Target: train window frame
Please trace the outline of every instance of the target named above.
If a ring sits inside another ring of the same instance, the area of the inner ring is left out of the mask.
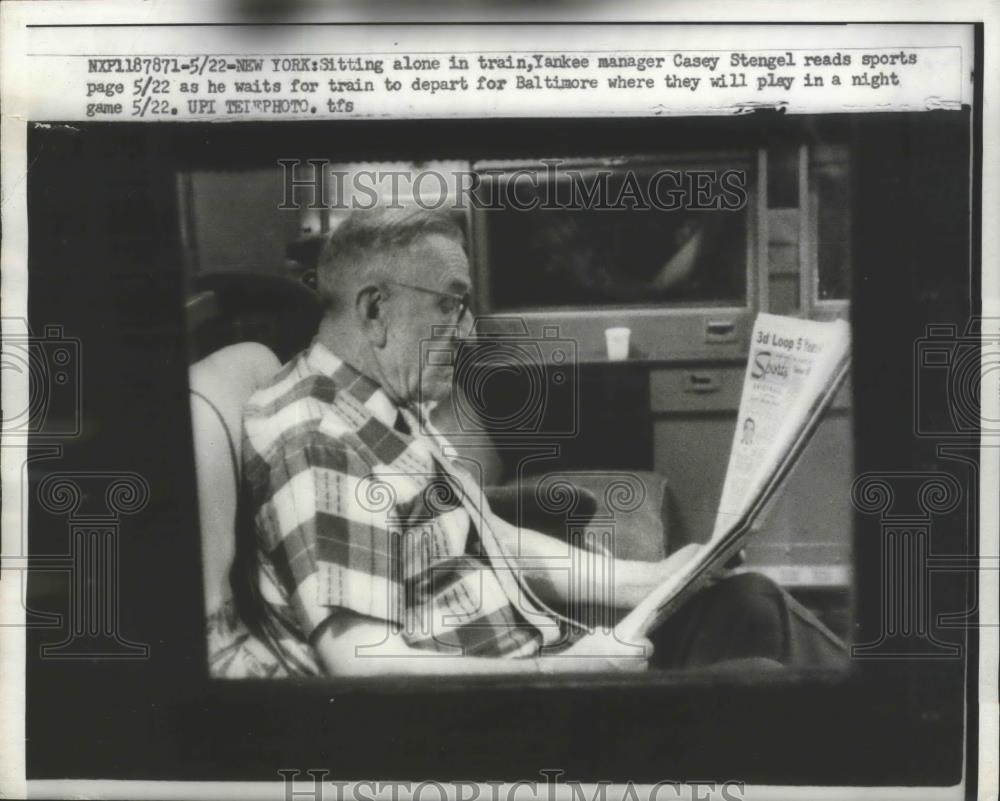
[[[581,361],[605,361],[604,329],[623,325],[631,329],[630,359],[645,362],[665,362],[701,359],[730,361],[746,356],[749,333],[757,313],[764,310],[760,272],[767,263],[766,150],[756,149],[646,153],[623,156],[577,158],[560,163],[564,169],[622,168],[623,164],[697,169],[744,168],[747,172],[745,300],[742,305],[685,305],[681,306],[597,304],[564,308],[530,306],[510,310],[494,308],[490,295],[489,209],[473,208],[468,212],[476,307],[484,318],[517,317],[532,336],[543,336],[546,330],[558,329],[560,336],[576,340]],[[531,159],[474,161],[473,171],[506,178],[522,169],[538,169],[545,157]]]
[[[846,196],[851,197],[852,182],[851,149],[845,145],[832,144],[819,146],[801,146],[799,156],[800,261],[801,289],[800,305],[806,317],[817,320],[848,319],[850,307],[850,287],[846,298],[820,298],[819,227],[820,200],[818,187],[813,179],[817,166],[842,161],[846,172]],[[853,259],[851,203],[846,203],[843,212],[846,218],[845,246],[847,250],[847,275],[851,275]]]

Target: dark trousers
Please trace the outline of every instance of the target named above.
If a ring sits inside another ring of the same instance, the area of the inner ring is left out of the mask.
[[[649,664],[655,668],[691,668],[713,666],[721,667],[753,664],[760,667],[842,667],[847,664],[848,652],[843,643],[806,609],[775,583],[760,574],[741,573],[727,576],[704,588],[687,601],[649,636],[655,650]]]

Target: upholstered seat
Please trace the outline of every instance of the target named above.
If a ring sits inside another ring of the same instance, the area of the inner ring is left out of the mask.
[[[256,343],[241,343],[221,349],[192,365],[189,372],[195,464],[198,488],[206,611],[209,617],[223,609],[231,598],[228,573],[235,551],[235,528],[240,470],[242,411],[249,397],[272,378],[280,367],[279,359],[266,347]]]

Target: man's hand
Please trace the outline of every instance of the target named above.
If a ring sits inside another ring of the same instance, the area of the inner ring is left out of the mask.
[[[669,556],[655,563],[654,572],[655,576],[654,584],[660,584],[676,573],[702,551],[705,546],[699,543],[692,543],[684,546]]]
[[[541,672],[549,674],[567,672],[640,672],[646,670],[653,651],[652,643],[644,637],[633,643],[624,643],[617,639],[614,633],[595,632],[583,638],[562,653],[549,656],[542,656],[538,659]]]
[[[634,608],[656,588],[674,576],[694,559],[706,546],[695,543],[684,546],[669,556],[657,562],[621,560],[615,560],[615,583],[610,595],[600,601],[607,606],[625,610]]]

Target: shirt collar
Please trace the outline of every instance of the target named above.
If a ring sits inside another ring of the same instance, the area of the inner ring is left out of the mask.
[[[314,340],[306,355],[307,364],[315,371],[330,377],[338,387],[346,392],[363,404],[369,413],[388,428],[393,428],[395,424],[398,408],[375,381],[362,373],[336,355],[325,345],[318,340]]]

